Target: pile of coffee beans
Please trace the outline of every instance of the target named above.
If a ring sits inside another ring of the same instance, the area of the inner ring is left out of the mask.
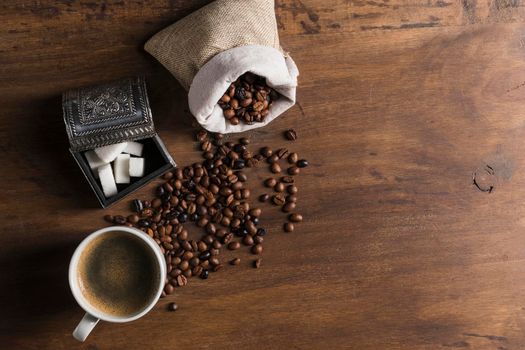
[[[273,101],[277,100],[280,96],[277,92],[266,84],[265,78],[258,76],[249,72],[244,74],[231,84],[229,88],[221,98],[218,103],[223,110],[224,117],[233,125],[238,125],[241,121],[247,124],[252,124],[256,122],[263,122],[268,114]]]
[[[164,182],[156,188],[155,197],[152,201],[136,199],[132,202],[132,213],[126,217],[106,215],[105,220],[114,224],[140,228],[158,243],[166,259],[168,276],[163,296],[171,294],[175,288],[186,285],[189,278],[196,276],[205,279],[223,267],[220,257],[220,252],[223,247],[233,251],[240,249],[242,245],[249,247],[253,255],[257,257],[252,262],[254,268],[260,268],[262,260],[260,256],[263,252],[263,242],[268,230],[260,225],[260,218],[263,212],[261,208],[249,203],[251,192],[245,185],[248,178],[246,171],[266,161],[274,174],[281,173],[281,163],[287,163],[286,175],[268,178],[263,184],[273,193],[258,196],[260,201],[269,201],[289,215],[282,228],[286,232],[292,232],[297,224],[303,220],[303,216],[295,211],[298,189],[295,183],[295,176],[309,163],[284,147],[274,151],[267,146],[254,154],[248,149],[249,139],[241,138],[238,143],[229,141],[225,142],[221,134],[209,135],[204,130],[196,134],[204,160],[193,165],[175,169],[163,175]],[[184,226],[190,222],[205,231],[199,240],[190,240],[188,231]],[[242,263],[238,257],[228,262],[234,266]]]

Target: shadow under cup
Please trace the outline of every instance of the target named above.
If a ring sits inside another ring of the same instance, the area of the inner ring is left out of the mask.
[[[153,307],[160,296],[164,283],[164,278],[166,269],[164,259],[157,244],[143,232],[133,228],[123,227],[112,227],[95,232],[86,238],[74,253],[70,267],[70,282],[73,293],[78,303],[90,314],[101,319],[112,322],[126,322],[141,317]]]

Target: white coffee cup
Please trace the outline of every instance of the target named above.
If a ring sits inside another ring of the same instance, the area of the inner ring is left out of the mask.
[[[76,328],[73,333],[74,338],[83,342],[94,328],[100,320],[117,323],[122,323],[135,320],[143,316],[152,309],[158,300],[164,288],[167,268],[165,260],[160,248],[152,238],[143,232],[137,229],[123,226],[111,226],[94,232],[84,239],[76,249],[71,259],[69,267],[69,282],[72,293],[78,304],[87,312]],[[78,269],[78,264],[82,253],[89,243],[99,236],[112,233],[110,232],[123,232],[131,234],[143,240],[146,246],[150,247],[155,256],[158,263],[160,274],[156,296],[152,299],[151,303],[138,312],[125,317],[114,316],[99,311],[88,302],[83,295],[79,286]]]

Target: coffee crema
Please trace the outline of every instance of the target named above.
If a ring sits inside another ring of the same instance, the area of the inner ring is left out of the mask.
[[[98,237],[91,241],[81,254],[78,264],[78,281],[82,295],[91,306],[104,313],[119,317],[128,317],[142,311],[151,303],[157,292],[160,278],[160,269],[155,254],[146,242],[132,234],[124,232],[109,232]]]

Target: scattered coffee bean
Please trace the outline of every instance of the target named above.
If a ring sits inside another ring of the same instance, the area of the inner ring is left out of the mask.
[[[228,243],[228,249],[231,250],[236,250],[240,248],[240,243],[236,241],[235,241]]]
[[[270,178],[266,179],[264,183],[266,187],[272,188],[277,184],[277,180],[273,178]]]
[[[128,216],[127,221],[132,224],[134,224],[138,223],[139,219],[139,216],[135,214],[133,214]]]
[[[285,134],[286,139],[293,141],[295,141],[297,138],[297,134],[295,130],[293,129],[288,129],[290,130],[286,130],[284,134]]]
[[[259,200],[260,202],[264,202],[269,201],[267,200],[271,197],[267,194],[263,194],[259,196]]]
[[[124,218],[124,217],[120,215],[116,215],[115,217],[114,215],[113,221],[115,224],[120,225],[124,225],[126,222],[126,218]]]
[[[267,157],[271,156],[273,154],[272,150],[268,147],[263,147],[262,149],[261,147],[260,153],[262,156]]]
[[[286,184],[294,183],[294,181],[295,181],[293,176],[285,176],[281,177],[280,181]]]
[[[235,258],[231,260],[230,263],[232,265],[239,265],[241,261],[240,258]]]
[[[289,218],[289,221],[294,222],[301,222],[303,219],[302,215],[297,213],[292,213],[294,214],[290,214],[288,218]]]
[[[272,163],[270,167],[270,171],[273,173],[279,173],[281,172],[281,168],[279,164],[277,163]]]
[[[291,164],[295,164],[298,160],[298,154],[294,152],[293,152],[289,154],[288,158],[288,162]]]
[[[142,201],[138,199],[134,199],[132,202],[132,211],[139,213],[144,209],[144,206]]]
[[[209,276],[209,271],[205,269],[205,270],[202,271],[200,275],[200,278],[203,279],[207,279]]]
[[[289,185],[287,188],[287,192],[290,194],[296,194],[298,192],[298,188],[297,187],[293,185]]]
[[[289,202],[285,204],[284,204],[282,208],[282,211],[287,213],[293,211],[295,209],[296,205],[294,202]]]
[[[113,223],[114,221],[114,217],[111,215],[105,215],[104,218],[104,220],[110,223]]]
[[[272,202],[275,206],[276,205],[282,206],[285,202],[285,198],[283,194],[279,193],[276,195],[272,196]]]
[[[253,237],[250,235],[246,235],[243,239],[243,244],[248,246],[252,246],[254,243]]]
[[[284,224],[284,231],[287,232],[292,232],[294,230],[294,226],[293,223],[288,222]]]
[[[168,306],[168,310],[171,311],[176,311],[178,309],[178,305],[174,302],[170,303]]]
[[[278,157],[278,159],[281,159],[287,156],[288,154],[288,150],[285,148],[281,148],[276,151],[276,153]]]
[[[279,192],[283,192],[285,189],[285,184],[281,182],[278,182],[274,187],[274,191]]]
[[[296,163],[299,168],[304,168],[308,166],[309,164],[307,160],[305,159],[300,159],[302,160],[298,160],[297,163]]]
[[[259,255],[260,254],[263,252],[263,248],[261,244],[257,244],[253,246],[251,250],[253,254]]]
[[[299,167],[295,166],[292,166],[288,168],[287,171],[289,175],[295,175],[299,174],[300,170]]]

